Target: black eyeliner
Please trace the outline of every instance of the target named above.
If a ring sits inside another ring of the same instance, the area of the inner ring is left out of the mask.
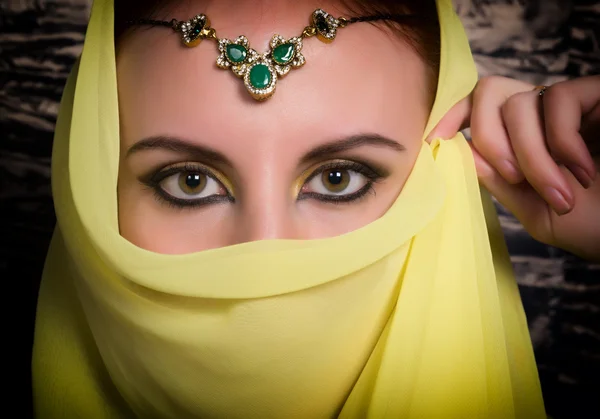
[[[191,209],[208,205],[227,202],[231,203],[235,202],[234,198],[229,195],[212,195],[207,197],[194,200],[187,200],[174,197],[165,192],[159,187],[155,188],[152,188],[155,199],[161,204],[165,204],[172,208],[179,209]]]
[[[366,177],[369,181],[359,190],[353,193],[345,195],[326,195],[313,192],[307,192],[299,194],[297,200],[312,199],[326,203],[338,204],[351,203],[358,201],[366,197],[369,192],[375,194],[374,184],[389,176],[389,171],[379,167],[376,169],[372,168],[371,165],[356,161],[349,160],[347,161],[332,161],[321,166],[309,175],[305,181],[306,184],[319,175],[328,170],[336,169],[341,170],[349,170],[357,172]]]
[[[390,174],[385,170],[381,168],[374,169],[369,165],[355,161],[332,161],[321,166],[308,176],[304,183],[310,182],[313,178],[327,170],[335,169],[342,170],[350,170],[355,171],[365,176],[373,182],[376,182],[381,179],[386,177]]]
[[[174,166],[164,170],[154,171],[147,175],[141,177],[139,180],[143,185],[151,189],[155,198],[159,203],[164,204],[176,209],[195,208],[212,204],[228,202],[233,203],[235,199],[230,192],[216,176],[209,170],[201,166],[197,166],[190,163]],[[227,195],[213,195],[203,198],[186,200],[186,199],[177,198],[169,194],[160,187],[160,183],[164,180],[173,175],[186,172],[199,173],[212,179],[220,184],[227,193]]]
[[[371,193],[375,196],[375,190],[373,186],[373,182],[369,182],[359,190],[351,194],[345,195],[332,195],[328,196],[317,193],[312,192],[304,193],[298,197],[298,200],[310,199],[314,199],[321,202],[336,204],[350,203],[354,202],[359,201],[367,196],[367,194]]]
[[[156,200],[160,203],[176,209],[191,209],[207,205],[229,202],[235,204],[235,199],[228,189],[223,184],[212,172],[204,167],[188,163],[172,166],[165,170],[154,171],[147,175],[143,176],[139,179],[142,184],[151,189]],[[305,184],[324,172],[333,169],[354,171],[366,177],[368,181],[361,189],[353,193],[345,195],[326,195],[313,192],[300,193],[297,200],[312,199],[326,203],[339,204],[356,202],[366,197],[369,192],[375,194],[374,184],[388,176],[389,172],[381,167],[373,168],[374,165],[352,160],[332,161],[322,165],[307,177]],[[171,176],[186,172],[200,173],[219,183],[227,193],[227,195],[213,195],[203,198],[188,200],[174,197],[159,186],[161,182]]]
[[[155,172],[149,177],[147,177],[148,181],[152,183],[157,184],[174,174],[186,172],[200,173],[208,177],[212,178],[221,184],[221,183],[212,172],[201,166],[196,166],[190,163],[184,163],[186,164],[175,166],[169,167],[168,169]]]

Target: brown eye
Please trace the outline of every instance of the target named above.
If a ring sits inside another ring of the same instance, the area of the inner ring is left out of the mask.
[[[356,169],[347,168],[343,166],[341,167],[328,167],[318,170],[318,173],[308,181],[305,184],[302,189],[303,193],[308,193],[325,196],[336,196],[338,197],[354,194],[370,182],[368,176],[358,171],[361,166]]]
[[[321,181],[326,190],[333,193],[339,193],[343,191],[347,188],[350,183],[351,176],[348,170],[340,169],[330,169],[322,172],[321,177]]]
[[[201,171],[180,169],[174,168],[174,172],[160,181],[159,186],[164,192],[173,197],[182,200],[195,200],[209,197],[210,196],[227,196],[228,192],[218,180],[214,177]]]
[[[318,201],[335,203],[346,202],[353,202],[364,196],[370,191],[374,191],[373,184],[387,175],[373,169],[365,164],[348,160],[339,159],[326,162],[319,167],[315,168],[310,168],[310,174],[302,186],[298,194],[298,200],[310,198]]]
[[[207,182],[207,177],[205,174],[196,172],[183,172],[178,175],[178,183],[179,187],[185,194],[190,195],[194,195],[198,194],[202,192],[206,186]]]

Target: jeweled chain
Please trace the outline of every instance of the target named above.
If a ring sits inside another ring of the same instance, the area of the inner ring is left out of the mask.
[[[355,17],[347,19],[342,17],[338,18],[341,22],[345,22],[347,25],[359,22],[370,22],[384,20],[396,21],[402,23],[411,18],[416,17],[413,15],[391,14],[380,14],[378,15]],[[125,22],[129,25],[140,25],[163,26],[171,28],[177,31],[180,25],[183,21],[179,21],[176,19],[172,19],[168,21],[148,19],[136,19]],[[315,34],[311,24],[304,29],[309,33]],[[313,35],[306,35],[303,37],[308,37]]]
[[[329,43],[334,40],[339,29],[358,22],[371,22],[383,20],[390,20],[403,23],[419,17],[415,15],[383,14],[346,18],[342,17],[336,18],[323,10],[318,8],[311,16],[309,25],[305,27],[300,35],[287,39],[279,35],[274,35],[269,44],[270,50],[262,54],[251,48],[248,39],[242,35],[233,40],[217,37],[215,29],[210,27],[210,20],[205,14],[199,14],[186,21],[179,21],[175,18],[168,21],[149,19],[140,19],[128,21],[128,25],[145,25],[169,27],[180,34],[183,44],[188,47],[196,47],[203,39],[211,39],[216,40],[220,54],[216,62],[217,66],[222,69],[229,69],[237,76],[243,79],[248,91],[255,100],[265,100],[273,95],[278,79],[285,76],[292,70],[303,66],[306,60],[302,52],[303,40],[315,36],[325,43]]]

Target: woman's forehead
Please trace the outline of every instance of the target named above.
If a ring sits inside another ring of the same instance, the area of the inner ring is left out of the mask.
[[[275,95],[262,103],[251,98],[242,81],[231,72],[217,68],[216,61],[219,54],[215,41],[206,40],[194,48],[183,47],[175,34],[163,27],[135,33],[120,47],[118,62],[118,77],[120,109],[125,141],[132,143],[148,136],[169,134],[190,138],[200,133],[204,141],[223,142],[247,137],[292,143],[301,138],[304,144],[311,141],[317,142],[325,138],[378,130],[381,135],[394,136],[399,129],[407,135],[422,135],[423,125],[416,122],[426,120],[431,98],[425,65],[411,47],[380,29],[368,24],[357,24],[342,30],[332,44],[324,44],[316,38],[305,39],[302,51],[307,63],[278,80]],[[268,40],[275,32],[262,23],[262,37],[255,29],[250,36],[243,32],[231,32],[248,36],[251,47],[261,53],[267,51]],[[291,36],[303,29],[290,27],[283,36]],[[288,12],[280,11],[279,16],[288,16]],[[213,18],[212,26],[218,30]],[[263,42],[254,42],[255,37]]]

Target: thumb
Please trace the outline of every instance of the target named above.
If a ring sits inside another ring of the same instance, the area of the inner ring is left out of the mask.
[[[472,93],[454,105],[442,118],[427,137],[427,141],[429,142],[436,138],[440,138],[447,139],[452,138],[460,131],[469,127],[472,109],[473,97],[473,93]]]

